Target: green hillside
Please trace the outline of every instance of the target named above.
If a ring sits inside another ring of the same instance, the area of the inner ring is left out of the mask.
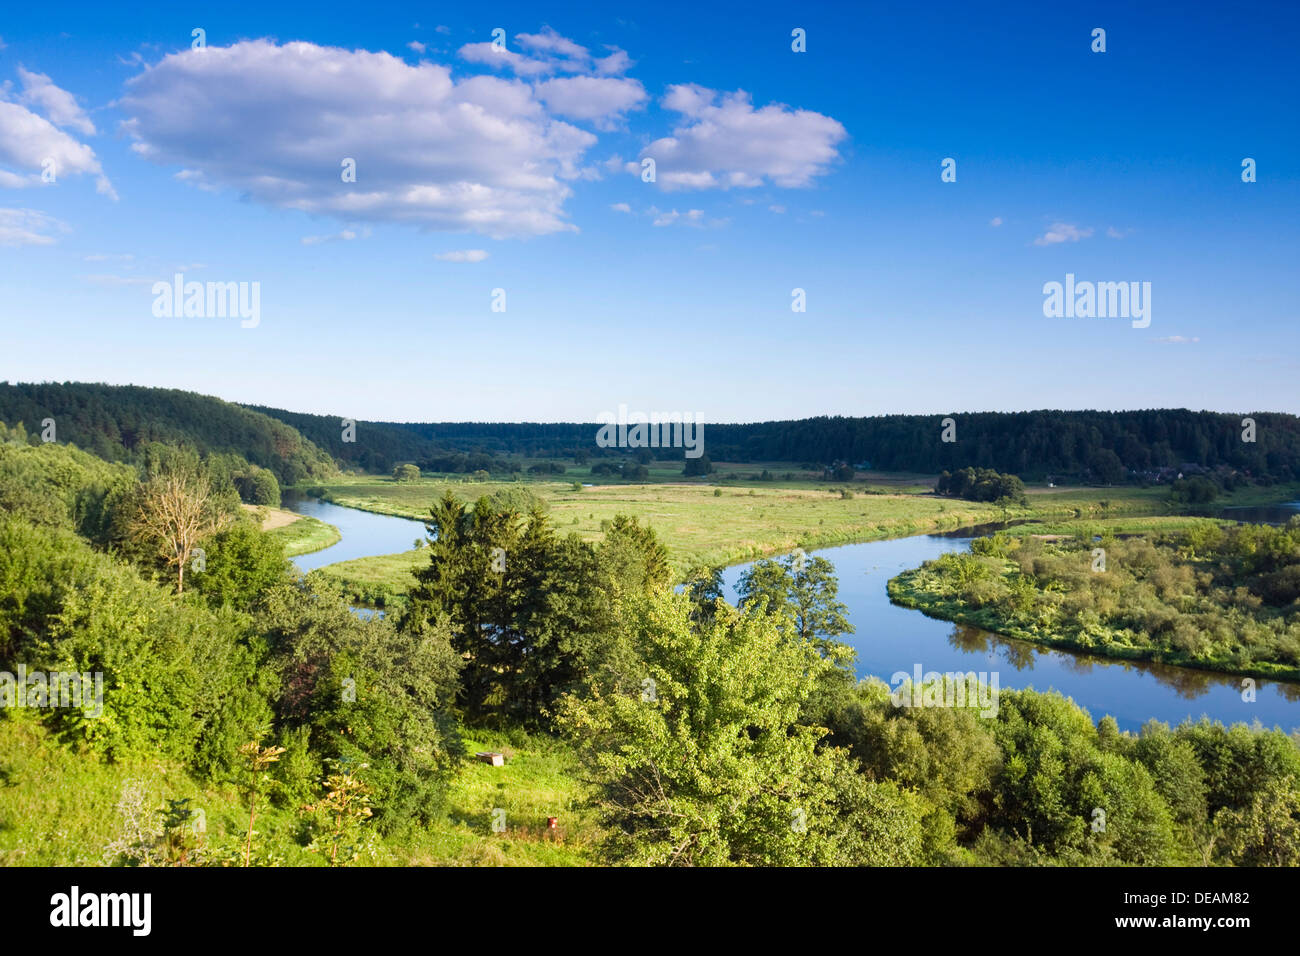
[[[232,453],[273,472],[282,485],[332,475],[338,470],[329,454],[282,421],[220,399],[181,390],[81,383],[12,384],[0,381],[0,420],[13,427],[21,422],[29,433],[40,434],[44,420],[54,419],[58,443],[71,443],[109,461],[135,461],[142,447],[153,441],[192,445],[201,455]]]

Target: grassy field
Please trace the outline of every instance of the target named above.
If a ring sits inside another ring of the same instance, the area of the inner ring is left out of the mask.
[[[695,564],[728,565],[792,550],[882,539],[1030,516],[1041,521],[1094,520],[1159,515],[1167,510],[1165,488],[1032,488],[1029,493],[1030,508],[1009,508],[928,495],[933,477],[871,473],[863,480],[846,484],[812,480],[762,481],[711,476],[706,480],[685,481],[671,471],[675,480],[585,485],[566,480],[528,480],[523,485],[546,502],[550,518],[559,533],[575,532],[585,540],[600,541],[604,524],[620,513],[633,515],[653,528],[668,548],[675,571],[680,575]],[[347,476],[316,489],[329,501],[369,511],[417,519],[425,517],[432,502],[448,489],[465,501],[520,486],[519,482],[426,477],[409,483],[376,476]],[[361,602],[385,606],[398,599],[411,585],[411,571],[426,561],[422,552],[413,550],[397,554],[364,558],[327,566],[321,571]],[[790,464],[768,463],[767,471],[780,475],[793,471]],[[746,465],[729,473],[752,475],[757,465]]]
[[[190,798],[192,808],[204,809],[208,848],[239,848],[246,831],[247,809],[234,790],[198,783],[177,765],[164,761],[140,761],[112,764],[58,745],[36,720],[24,715],[0,720],[0,866],[105,866],[105,847],[122,836],[124,819],[118,807],[126,787],[142,787],[152,812],[169,799]],[[465,764],[449,790],[447,816],[406,845],[380,844],[372,862],[379,865],[586,865],[596,833],[580,806],[581,789],[575,775],[576,762],[564,743],[548,737],[510,732],[466,734],[467,751],[493,750],[506,754],[507,764],[499,769],[474,761]],[[300,817],[292,811],[272,808],[261,802],[257,816],[258,847],[265,847],[285,866],[317,866],[325,861],[302,846]],[[505,832],[492,832],[492,809],[505,809]],[[548,815],[560,820],[556,832],[545,829]]]
[[[576,762],[570,750],[561,742],[550,737],[513,732],[468,731],[464,739],[471,758],[452,785],[446,819],[428,832],[429,845],[412,851],[404,862],[415,865],[587,866],[597,833],[581,805],[581,788],[576,777]],[[494,767],[471,759],[477,751],[497,751],[506,757],[505,767]],[[492,832],[493,810],[504,809],[504,832]],[[547,817],[557,817],[557,830],[547,830]]]

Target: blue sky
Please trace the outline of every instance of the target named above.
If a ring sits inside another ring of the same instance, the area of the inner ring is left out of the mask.
[[[175,387],[291,409],[385,420],[593,420],[605,409],[691,411],[708,421],[753,421],[823,414],[1171,406],[1300,412],[1300,123],[1300,14],[1292,3],[1219,9],[1156,4],[871,4],[846,8],[756,3],[728,10],[664,3],[594,12],[585,4],[354,5],[275,12],[265,4],[139,4],[119,13],[99,4],[9,7],[0,25],[0,380],[97,380]],[[1077,279],[1151,283],[1151,325],[1135,329],[1126,318],[1045,318],[1043,283]],[[154,316],[152,284],[181,270],[190,282],[260,282],[260,320]],[[642,182],[640,160],[656,157],[656,182]],[[1242,158],[1257,161],[1257,182],[1241,182]],[[805,289],[807,312],[791,312],[792,289]],[[356,183],[342,182],[342,159],[356,159]],[[792,29],[806,30],[806,53],[791,51]],[[944,158],[956,159],[956,182],[940,181]],[[490,50],[493,29],[505,30],[506,54]],[[1095,27],[1106,29],[1106,52],[1091,52]],[[506,290],[506,312],[490,311],[496,288]],[[42,182],[43,159],[53,157],[56,181]],[[205,29],[206,49],[192,50],[192,29]]]

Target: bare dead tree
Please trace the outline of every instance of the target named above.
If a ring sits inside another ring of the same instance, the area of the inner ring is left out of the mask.
[[[219,510],[214,499],[210,482],[198,464],[181,459],[169,462],[142,484],[137,508],[129,524],[129,534],[134,541],[156,550],[168,566],[176,569],[178,594],[183,593],[185,570],[199,541],[223,529],[229,522],[230,516]]]

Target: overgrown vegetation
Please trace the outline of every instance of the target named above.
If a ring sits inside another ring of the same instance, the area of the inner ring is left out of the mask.
[[[818,556],[759,562],[743,580],[739,608],[724,601],[717,567],[697,567],[677,594],[675,557],[652,526],[605,500],[596,542],[564,520],[579,508],[594,516],[603,489],[475,482],[472,502],[447,488],[425,517],[430,545],[412,552],[415,585],[401,614],[360,617],[323,574],[294,575],[281,542],[242,506],[229,454],[154,443],[138,449],[130,466],[6,429],[0,436],[0,846],[2,862],[131,865],[348,865],[362,863],[750,865],[1173,864],[1295,865],[1300,862],[1300,749],[1280,732],[1203,723],[1124,734],[1057,695],[1005,691],[990,718],[971,708],[897,708],[879,681],[855,682],[833,567]],[[1100,586],[1088,596],[1165,621],[1170,641],[1183,640],[1182,616],[1210,615],[1217,643],[1190,649],[1271,666],[1293,666],[1300,527],[1223,530],[1207,522],[1157,545],[1105,540],[1109,569],[1127,568],[1113,595]],[[1002,587],[1016,612],[1064,606],[1072,593],[1048,585],[1092,573],[1073,564],[1094,542],[1052,543],[1000,536],[952,564],[962,587]],[[916,524],[960,520],[952,502],[899,497],[891,520],[862,510],[878,538]],[[53,682],[19,703],[15,673],[98,675],[101,689],[91,700],[51,702]],[[704,508],[734,499],[761,516],[791,491],[767,488],[717,497],[703,486],[688,489]],[[806,493],[811,514],[864,507],[828,488]],[[479,748],[506,754],[505,768],[467,761]],[[384,486],[427,495],[429,484],[416,478]]]
[[[1206,669],[1300,680],[1300,518],[1284,527],[1248,525],[1226,527],[1204,521],[1169,534],[1127,538],[1086,534],[1048,540],[1038,536],[1001,534],[976,541],[970,554],[949,554],[890,581],[890,595],[898,602],[944,618],[978,625],[1009,636],[1117,657],[1153,660]]]

